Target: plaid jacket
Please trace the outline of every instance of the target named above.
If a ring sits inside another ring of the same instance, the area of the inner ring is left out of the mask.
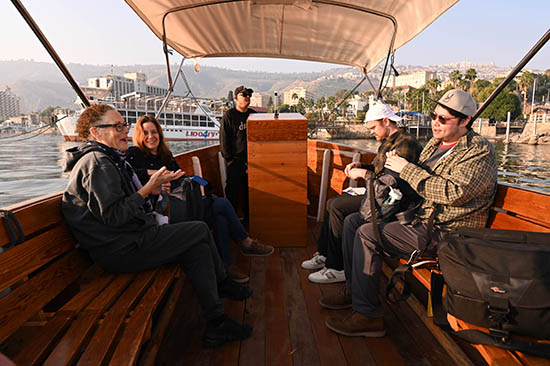
[[[386,152],[397,150],[400,156],[403,157],[410,162],[415,163],[418,161],[422,148],[420,144],[415,138],[405,131],[400,129],[400,130],[384,139],[379,148],[375,157],[370,164],[362,164],[362,167],[370,170],[374,170],[375,174],[379,174],[383,170],[386,159]]]
[[[426,223],[435,206],[438,211],[435,217],[435,225],[442,230],[447,231],[461,226],[476,227],[484,227],[487,221],[489,208],[496,194],[497,174],[497,166],[496,157],[492,145],[489,141],[470,130],[466,135],[462,136],[451,152],[437,162],[431,174],[419,166],[411,163],[407,164],[401,172],[400,177],[409,183],[412,187],[424,200],[416,215],[420,221]],[[438,147],[440,140],[432,138],[427,144],[421,154],[419,161],[419,165],[426,161]]]

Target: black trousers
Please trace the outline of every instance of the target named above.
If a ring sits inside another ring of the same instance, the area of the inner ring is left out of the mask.
[[[144,232],[141,242],[132,244],[115,253],[111,253],[107,256],[98,256],[96,252],[92,257],[101,267],[110,272],[120,273],[129,272],[138,272],[158,267],[162,265],[177,263],[181,265],[183,270],[190,279],[199,299],[206,320],[214,319],[224,313],[223,304],[219,299],[217,285],[226,278],[224,267],[209,229],[206,223],[195,221],[164,225],[154,227]]]
[[[227,166],[226,171],[226,177],[227,175],[225,193],[227,198],[233,206],[236,212],[238,212],[239,205],[242,205],[242,209],[246,220],[248,220],[249,216],[248,186],[248,181],[247,166],[245,162],[238,160],[234,160],[231,164]],[[239,202],[240,200],[241,190],[244,190],[244,202]]]
[[[324,220],[318,240],[318,252],[327,258],[325,263],[325,267],[337,270],[343,270],[342,236],[345,217],[350,214],[358,212],[364,196],[352,196],[348,194],[342,194],[342,195],[332,198],[327,201]]]

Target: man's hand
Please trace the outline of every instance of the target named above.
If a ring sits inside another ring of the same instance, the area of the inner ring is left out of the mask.
[[[354,180],[361,179],[365,179],[365,175],[366,175],[367,171],[366,169],[358,168],[354,168],[350,170],[348,176],[349,178]]]
[[[352,162],[345,167],[344,172],[346,176],[351,178],[350,175],[350,171],[355,168],[359,167],[362,164],[359,162]]]
[[[400,174],[403,169],[409,162],[405,159],[399,156],[398,152],[396,150],[392,150],[392,151],[386,153],[386,157],[385,168],[386,168],[393,171]]]

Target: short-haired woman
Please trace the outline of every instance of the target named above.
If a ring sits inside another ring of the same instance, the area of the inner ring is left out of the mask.
[[[72,231],[82,248],[88,251],[93,260],[106,270],[112,272],[137,272],[172,263],[180,264],[191,280],[199,299],[207,324],[202,343],[208,347],[214,347],[228,341],[245,339],[251,335],[251,326],[237,323],[226,316],[219,297],[227,297],[236,300],[244,300],[252,294],[250,289],[236,284],[228,278],[207,225],[202,222],[185,222],[176,224],[158,225],[148,196],[162,185],[182,176],[181,170],[173,171],[163,168],[153,173],[147,183],[142,185],[130,165],[126,162],[123,152],[128,149],[128,139],[129,125],[115,109],[107,105],[95,104],[82,111],[77,126],[77,133],[87,142],[77,147],[67,150],[65,171],[71,171],[69,183],[63,195],[62,212]]]

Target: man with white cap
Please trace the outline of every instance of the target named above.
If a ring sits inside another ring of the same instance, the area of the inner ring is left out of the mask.
[[[417,164],[408,161],[395,152],[389,152],[385,164],[386,168],[396,173],[414,189],[423,199],[409,223],[398,222],[380,223],[379,228],[382,243],[378,242],[372,223],[363,225],[357,231],[351,248],[344,248],[344,264],[352,270],[352,301],[347,305],[355,310],[348,316],[342,319],[334,317],[327,319],[326,325],[335,332],[349,336],[381,337],[385,335],[382,310],[378,299],[379,283],[382,261],[382,252],[395,256],[406,257],[416,251],[425,249],[429,242],[437,243],[446,232],[462,226],[471,227],[482,227],[486,225],[488,210],[496,194],[497,171],[496,157],[491,143],[471,130],[472,118],[477,108],[475,100],[463,90],[450,90],[438,101],[435,110],[431,112],[433,137],[424,148]],[[430,220],[433,224],[433,230],[428,229]]]
[[[327,283],[342,282],[346,280],[343,263],[342,244],[342,234],[346,217],[351,214],[358,214],[364,195],[354,196],[343,194],[327,201],[327,207],[323,224],[318,241],[318,251],[313,258],[302,263],[302,267],[306,269],[319,269],[308,276],[309,280],[316,283]],[[402,119],[394,114],[390,107],[383,103],[376,101],[369,109],[365,118],[366,125],[377,140],[382,142],[374,159],[370,165],[358,162],[354,162],[347,165],[344,172],[350,179],[364,179],[372,174],[378,175],[383,171],[387,152],[395,150],[402,156],[411,161],[417,162],[422,147],[416,139],[401,129],[396,124]]]

